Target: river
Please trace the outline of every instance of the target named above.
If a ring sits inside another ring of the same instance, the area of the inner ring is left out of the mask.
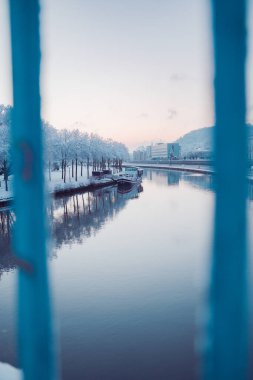
[[[142,186],[126,194],[118,193],[116,186],[89,193],[53,200],[48,210],[53,240],[53,246],[49,261],[55,311],[62,380],[115,380],[152,380],[159,379],[188,380],[195,379],[200,371],[201,333],[205,297],[208,280],[214,199],[213,176],[171,171],[147,170],[144,174]],[[11,253],[9,238],[15,218],[11,210],[1,211],[0,228],[0,361],[17,366],[15,338],[15,303],[16,265]]]

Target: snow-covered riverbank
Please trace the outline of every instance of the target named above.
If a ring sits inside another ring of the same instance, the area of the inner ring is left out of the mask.
[[[149,164],[144,164],[140,163],[142,164],[129,164],[129,166],[136,166],[144,168],[157,169],[171,170],[188,171],[197,173],[208,174],[214,174],[214,170],[211,166],[201,165],[197,165],[171,164],[153,164],[147,163]]]
[[[78,171],[78,177],[77,182],[69,173],[66,177],[66,182],[63,181],[61,175],[61,170],[51,172],[50,179],[47,172],[47,183],[46,185],[49,193],[57,195],[58,194],[70,193],[74,191],[89,189],[107,186],[111,185],[115,182],[110,178],[106,178],[106,177],[98,179],[93,177],[88,178],[85,170],[82,177]],[[5,184],[2,176],[0,176],[0,204],[4,205],[6,203],[12,200],[13,196],[13,176],[10,176],[8,182],[8,191],[6,191]]]
[[[129,164],[129,166],[136,166],[144,168],[164,170],[168,170],[185,171],[194,173],[205,174],[215,174],[215,170],[212,166],[202,165],[188,165],[181,164],[177,165],[173,164],[172,165],[166,164],[144,164],[140,163],[142,164]],[[249,182],[253,183],[253,170],[251,167],[250,169],[247,178]]]

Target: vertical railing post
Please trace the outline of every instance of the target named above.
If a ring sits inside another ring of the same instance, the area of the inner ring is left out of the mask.
[[[247,260],[246,215],[246,199],[247,185],[246,181],[247,169],[247,133],[245,119],[246,108],[245,81],[246,39],[246,0],[212,0],[213,12],[215,76],[215,111],[216,119],[215,134],[216,172],[216,196],[214,238],[211,281],[211,308],[209,338],[208,344],[210,349],[206,364],[206,380],[245,380],[248,376],[248,330]]]
[[[18,344],[20,364],[24,373],[24,380],[55,380],[55,363],[53,355],[53,344],[51,322],[51,311],[47,267],[47,250],[46,215],[44,191],[43,156],[43,149],[40,113],[40,48],[39,25],[39,5],[38,0],[9,0],[10,8],[13,77],[13,95],[14,101],[13,122],[11,126],[12,154],[14,178],[14,187],[16,222],[14,238],[14,251],[18,259],[20,266],[18,284]]]

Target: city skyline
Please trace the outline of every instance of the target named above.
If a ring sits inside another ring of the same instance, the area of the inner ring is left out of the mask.
[[[123,2],[108,0],[106,4],[99,0],[93,2],[76,0],[71,2],[56,0],[52,2],[44,0],[41,5],[42,67],[41,75],[42,117],[58,129],[67,128],[71,129],[78,128],[123,142],[132,150],[142,145],[147,145],[153,141],[173,141],[191,130],[214,125],[213,114],[212,84],[213,80],[211,21],[209,2],[197,0],[189,2],[181,0],[177,2],[143,0]],[[12,104],[10,58],[8,34],[9,34],[7,0],[1,0],[0,25],[0,48],[4,51],[0,81],[0,103]],[[248,69],[248,121],[253,122],[252,84],[252,76]],[[249,33],[249,45],[248,68],[252,61],[252,33],[250,28]],[[252,14],[252,1],[250,1],[249,20]]]

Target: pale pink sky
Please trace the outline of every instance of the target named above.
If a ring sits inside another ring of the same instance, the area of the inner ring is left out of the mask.
[[[43,0],[41,17],[42,51],[43,55],[41,84],[42,92],[42,116],[57,128],[72,128],[76,127],[124,142],[131,148],[154,141],[172,141],[191,130],[213,125],[212,84],[212,56],[210,16],[209,2],[205,0],[170,0],[106,0]],[[1,62],[2,72],[0,76],[0,103],[12,103],[10,80],[10,63],[8,49],[7,0],[0,0],[0,51],[5,53]],[[253,107],[249,109],[249,120],[253,120]],[[249,99],[251,99],[251,84],[249,80]]]

